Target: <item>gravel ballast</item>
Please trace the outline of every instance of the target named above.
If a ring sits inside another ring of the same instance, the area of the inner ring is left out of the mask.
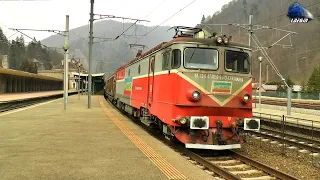
[[[291,149],[285,148],[285,153],[283,156],[283,147],[278,145],[280,143],[271,143],[270,140],[266,142],[256,139],[252,137],[247,137],[247,144],[243,145],[241,149],[237,150],[236,151],[267,165],[286,173],[296,177],[297,178],[303,180],[320,180],[320,159],[319,155],[316,157],[310,155],[310,152],[302,153],[295,149]]]

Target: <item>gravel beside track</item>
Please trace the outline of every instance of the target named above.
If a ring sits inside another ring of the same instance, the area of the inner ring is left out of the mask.
[[[280,144],[261,141],[252,137],[247,137],[247,143],[240,149],[235,152],[239,152],[251,158],[258,160],[258,161],[273,167],[281,171],[285,172],[302,180],[319,180],[320,174],[320,169],[318,165],[320,162],[320,157],[311,156],[310,153],[300,153],[296,150],[285,148],[285,153],[286,154],[282,155],[282,146],[278,146]]]
[[[225,179],[240,180],[238,179],[249,180],[254,180],[263,179],[267,180],[276,179],[297,180],[297,178],[266,165],[256,161],[248,157],[236,152],[230,151],[222,151],[229,154],[226,156],[221,156],[215,157],[210,155],[210,151],[202,151],[199,153],[190,152],[192,151],[185,149],[180,149],[180,151],[184,153],[185,158],[192,162],[194,164],[202,164],[197,166],[201,168],[208,171],[212,171],[221,177]],[[216,179],[220,179],[217,176]]]
[[[265,132],[267,131],[255,132],[254,131],[249,133],[269,139],[275,141],[279,142],[283,142],[288,145],[292,146],[297,147],[303,150],[308,150],[315,153],[320,153],[320,148],[318,144],[318,142],[311,143],[311,140],[306,139],[303,141],[298,141],[297,137],[293,135],[291,135],[295,138],[289,138],[288,136],[284,137],[281,136],[281,133],[279,133],[275,131],[274,130],[272,134],[270,133]]]

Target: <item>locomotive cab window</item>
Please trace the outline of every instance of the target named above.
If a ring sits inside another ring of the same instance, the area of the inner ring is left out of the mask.
[[[172,69],[176,69],[180,67],[181,63],[181,51],[178,49],[174,49],[172,52],[172,58],[171,65]]]
[[[167,51],[163,53],[162,69],[163,70],[169,70],[170,68],[170,62],[169,64],[170,60],[170,55],[169,51]]]
[[[248,74],[250,71],[250,61],[249,56],[248,54],[244,52],[234,51],[226,51],[225,56],[225,67],[226,71],[230,72],[243,73]]]
[[[138,66],[138,74],[140,74],[141,70],[140,63]]]
[[[184,64],[185,68],[200,69],[204,69],[217,70],[218,68],[218,51],[214,49],[204,48],[195,48],[191,47],[189,48],[185,48],[184,53]]]

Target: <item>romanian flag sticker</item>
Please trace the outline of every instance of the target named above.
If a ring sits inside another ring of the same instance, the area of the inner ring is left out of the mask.
[[[220,94],[231,94],[232,86],[232,82],[220,81],[214,81],[212,82],[211,93]]]
[[[132,77],[129,77],[125,78],[125,84],[124,95],[126,96],[130,96],[132,87]]]

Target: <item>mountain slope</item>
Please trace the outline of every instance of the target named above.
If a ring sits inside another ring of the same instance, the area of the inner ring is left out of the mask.
[[[254,33],[268,53],[274,63],[284,77],[285,79],[289,77],[296,83],[301,83],[306,82],[313,69],[320,61],[320,20],[320,0],[300,0],[298,1],[311,12],[315,19],[307,23],[297,24],[291,24],[290,19],[286,16],[288,8],[295,1],[291,0],[234,0],[223,7],[221,11],[217,12],[211,16],[206,18],[204,23],[209,24],[222,24],[231,23],[248,24],[249,20],[249,15],[253,13],[253,24],[256,24],[296,32],[299,34],[288,36],[279,42],[274,46],[268,49],[268,47],[287,34],[287,32],[276,30],[267,29],[256,31]],[[247,31],[234,26],[222,26],[222,30],[223,34],[231,35],[233,41],[248,44],[249,38],[247,34]],[[268,81],[279,81],[280,79],[264,57],[262,64],[262,80],[266,80],[266,65],[269,64],[268,72],[269,76]],[[253,63],[254,77],[258,79],[259,69],[258,56],[263,56],[261,52],[257,50],[257,46],[254,41],[252,41],[253,51],[254,49]],[[220,33],[221,31],[221,26],[211,26],[209,27]]]
[[[130,50],[130,48],[128,44],[136,42],[141,36],[137,37],[128,36],[131,35],[143,35],[152,30],[155,27],[148,27],[140,25],[133,26],[125,33],[125,37],[123,36],[114,41],[110,41],[100,42],[105,39],[94,38],[94,42],[98,42],[93,44],[93,56],[92,69],[94,73],[100,72],[104,72],[108,74],[113,73],[118,67],[134,58],[137,52],[137,47]],[[88,43],[89,29],[88,25],[87,25],[70,30],[70,35],[69,39],[70,47],[70,57],[82,58],[80,59],[86,69],[88,69],[88,58],[89,50]],[[93,37],[113,38],[119,35],[124,30],[128,28],[131,24],[127,23],[123,24],[119,22],[110,20],[102,21],[94,23],[94,30]],[[173,35],[173,31],[166,31],[171,27],[164,26],[160,26],[145,37],[140,40],[137,44],[141,44],[146,45],[146,49],[144,51],[150,49],[164,41],[169,41]],[[42,43],[51,47],[59,47],[63,46],[64,40],[64,36],[54,35],[42,40]]]

